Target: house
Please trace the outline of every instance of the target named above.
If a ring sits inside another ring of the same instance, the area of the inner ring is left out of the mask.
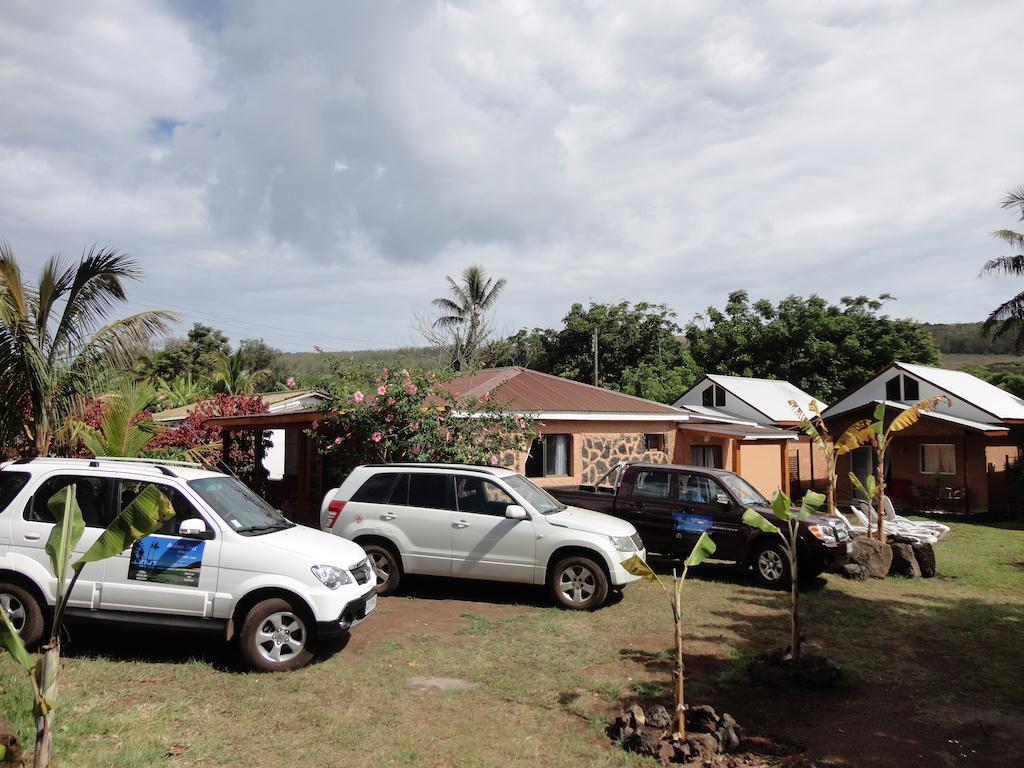
[[[534,418],[539,433],[528,452],[501,458],[543,486],[593,483],[619,461],[630,460],[715,466],[735,470],[768,496],[787,485],[788,446],[797,436],[790,432],[735,418],[667,405],[521,367],[507,367],[483,370],[457,378],[445,385],[455,393],[481,397],[486,394],[499,401],[508,403],[510,411]]]
[[[788,450],[786,473],[793,493],[799,495],[809,489],[824,490],[827,474],[824,454],[798,429],[802,416],[811,416],[810,403],[815,403],[821,412],[826,408],[826,404],[787,381],[760,378],[706,374],[675,402],[674,406],[705,416],[740,420],[765,427],[791,431],[794,436]],[[790,402],[795,402],[801,412],[795,411]],[[692,463],[698,463],[696,454]],[[725,466],[721,464],[708,464],[714,466]]]
[[[831,434],[839,434],[858,419],[872,418],[878,403],[886,403],[886,429],[898,413],[918,400],[941,395],[949,398],[951,405],[941,404],[933,411],[924,413],[920,421],[898,433],[886,455],[888,492],[895,506],[905,509],[939,509],[952,512],[971,513],[1005,510],[1015,488],[1010,481],[1020,460],[1020,445],[1024,430],[1024,400],[965,372],[897,362],[846,394],[823,413]],[[853,496],[849,472],[863,479],[875,466],[874,451],[867,445],[839,458],[839,496]]]
[[[263,463],[268,473],[268,479],[272,481],[282,480],[286,474],[294,474],[298,451],[297,446],[297,432],[269,428],[272,446],[266,450]],[[268,407],[267,414],[285,414],[315,411],[320,403],[326,400],[326,396],[313,390],[293,390],[280,392],[258,393],[258,395]],[[154,420],[168,427],[172,428],[182,423],[196,405],[191,405],[170,409],[154,414]]]

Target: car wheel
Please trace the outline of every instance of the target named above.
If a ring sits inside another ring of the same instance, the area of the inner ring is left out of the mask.
[[[600,566],[592,560],[581,556],[572,556],[558,561],[552,570],[549,587],[556,602],[563,607],[578,610],[591,610],[600,607],[606,600],[609,589],[608,577]]]
[[[43,635],[44,629],[44,620],[42,608],[37,600],[27,591],[21,587],[4,581],[0,586],[0,610],[3,610],[25,645],[30,647],[39,642]]]
[[[755,576],[761,584],[770,588],[784,588],[789,586],[790,580],[790,569],[787,555],[785,549],[781,544],[773,542],[764,542],[756,546],[753,559],[753,565]]]
[[[246,662],[253,668],[263,671],[281,671],[299,668],[309,663],[313,657],[313,640],[309,616],[295,608],[286,599],[272,598],[257,603],[246,615],[240,635],[241,652]]]
[[[365,544],[363,548],[369,559],[377,580],[377,595],[388,595],[393,593],[397,590],[401,577],[401,569],[397,558],[393,551],[386,546],[378,544]]]

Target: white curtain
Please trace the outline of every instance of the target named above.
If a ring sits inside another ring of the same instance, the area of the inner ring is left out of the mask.
[[[547,436],[547,460],[546,475],[568,475],[568,436],[564,435]]]
[[[951,444],[924,444],[922,448],[922,465],[921,470],[923,474],[954,474],[956,466],[955,455],[955,446]]]

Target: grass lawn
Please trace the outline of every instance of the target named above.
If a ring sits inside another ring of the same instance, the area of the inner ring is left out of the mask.
[[[273,676],[237,672],[231,651],[215,640],[162,633],[123,632],[117,636],[84,627],[73,628],[60,693],[56,752],[60,766],[420,766],[616,766],[655,765],[612,748],[602,733],[609,715],[627,701],[669,698],[671,623],[666,600],[655,584],[631,584],[620,602],[588,615],[552,609],[540,590],[419,579],[397,596],[382,599],[373,618],[355,630],[350,645],[307,669]],[[1024,648],[1024,528],[954,523],[950,537],[938,546],[939,578],[855,583],[828,576],[803,597],[806,639],[843,664],[845,682],[836,692],[780,692],[747,683],[742,663],[753,654],[786,643],[786,596],[755,587],[750,576],[727,566],[707,565],[691,573],[687,613],[688,697],[733,713],[748,735],[765,736],[765,751],[800,752],[819,765],[1024,765],[1022,711],[1020,648]],[[27,743],[31,732],[28,684],[8,657],[0,655],[0,708],[18,727]],[[447,692],[413,687],[409,680],[425,676],[459,678],[474,687]],[[767,758],[768,764],[795,765],[792,757]]]

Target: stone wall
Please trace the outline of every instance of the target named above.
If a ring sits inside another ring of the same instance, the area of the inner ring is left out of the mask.
[[[639,461],[655,463],[669,463],[668,453],[661,451],[650,451],[646,449],[645,435],[620,433],[614,434],[604,433],[596,434],[592,433],[577,436],[581,441],[581,472],[582,484],[592,484],[602,475],[620,461]]]

